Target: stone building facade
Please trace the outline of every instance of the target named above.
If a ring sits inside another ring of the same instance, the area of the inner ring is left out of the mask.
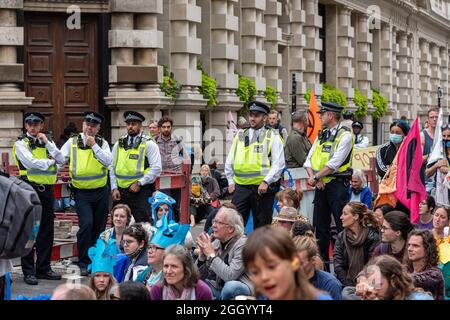
[[[230,110],[235,118],[242,104],[236,95],[239,73],[253,80],[257,89],[257,99],[264,99],[266,84],[276,88],[279,94],[278,105],[284,124],[290,123],[291,100],[294,93],[298,109],[307,107],[304,95],[307,89],[313,89],[319,101],[323,82],[342,89],[348,97],[348,108],[355,110],[353,100],[355,88],[369,97],[369,113],[363,120],[374,143],[382,143],[391,120],[405,116],[412,121],[419,114],[423,119],[429,106],[437,105],[437,88],[441,87],[444,93],[441,103],[445,114],[449,114],[450,64],[450,2],[443,0],[282,0],[0,0],[0,137],[0,151],[9,151],[22,126],[22,113],[33,109],[49,116],[48,127],[58,137],[67,123],[73,121],[80,127],[83,111],[93,108],[104,113],[107,120],[102,132],[113,142],[125,131],[121,113],[128,109],[140,110],[148,119],[158,119],[165,113],[174,118],[176,128],[188,143],[208,145],[213,140],[219,147],[212,151],[212,156],[223,162],[227,116]],[[199,91],[202,79],[196,64],[200,61],[207,74],[216,79],[218,86],[218,106],[208,109],[206,101]],[[375,87],[390,101],[387,115],[377,121],[372,120],[371,93]],[[164,65],[182,86],[176,99],[166,97],[160,90]],[[297,92],[291,92],[294,73]]]

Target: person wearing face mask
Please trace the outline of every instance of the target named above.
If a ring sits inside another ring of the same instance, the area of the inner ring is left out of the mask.
[[[370,210],[372,207],[372,193],[367,184],[367,180],[362,170],[356,169],[353,173],[352,177],[351,184],[348,191],[349,197],[349,201],[356,201],[364,203]]]
[[[381,179],[383,178],[388,170],[394,159],[403,140],[408,134],[409,130],[407,123],[403,121],[394,121],[390,126],[390,130],[389,141],[378,148],[376,154],[376,162],[377,172]]]
[[[147,251],[148,235],[143,226],[139,222],[126,228],[123,233],[122,244],[125,253],[129,260],[128,261],[124,271],[125,275],[123,281],[136,281],[140,273],[144,271],[147,267]]]

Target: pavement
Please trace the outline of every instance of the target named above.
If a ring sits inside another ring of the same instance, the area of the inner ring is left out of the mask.
[[[20,266],[15,266],[13,271],[11,273],[11,296],[14,301],[18,295],[22,295],[26,297],[35,297],[41,295],[51,295],[54,289],[59,285],[68,282],[86,284],[89,282],[89,277],[83,277],[76,275],[79,271],[78,267],[72,264],[72,259],[64,259],[56,262],[52,262],[52,269],[62,275],[62,279],[57,281],[53,280],[48,280],[38,279],[39,283],[38,285],[29,285],[24,282],[22,271]],[[203,230],[205,220],[202,221],[197,223],[195,227],[191,228],[191,233],[194,241]],[[72,235],[76,235],[76,226],[72,230]]]

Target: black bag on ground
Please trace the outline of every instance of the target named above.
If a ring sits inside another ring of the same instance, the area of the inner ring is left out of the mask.
[[[42,206],[37,193],[28,183],[14,177],[8,178],[0,175],[0,258],[5,259],[10,259],[22,257],[28,254],[34,245],[39,229],[42,211]]]

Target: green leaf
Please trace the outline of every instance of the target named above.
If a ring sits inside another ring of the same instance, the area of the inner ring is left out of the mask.
[[[387,111],[388,101],[384,96],[382,96],[378,90],[373,89],[372,92],[372,103],[375,108],[375,110],[372,114],[373,119],[378,119],[382,117],[386,114]]]
[[[358,108],[356,112],[355,111],[355,115],[357,118],[361,118],[366,116],[368,111],[368,98],[358,90],[356,88],[354,92],[354,96],[353,100],[355,104]]]
[[[267,85],[265,90],[264,95],[267,100],[271,105],[272,108],[275,108],[278,101],[278,94],[277,90],[273,87],[269,85]]]

